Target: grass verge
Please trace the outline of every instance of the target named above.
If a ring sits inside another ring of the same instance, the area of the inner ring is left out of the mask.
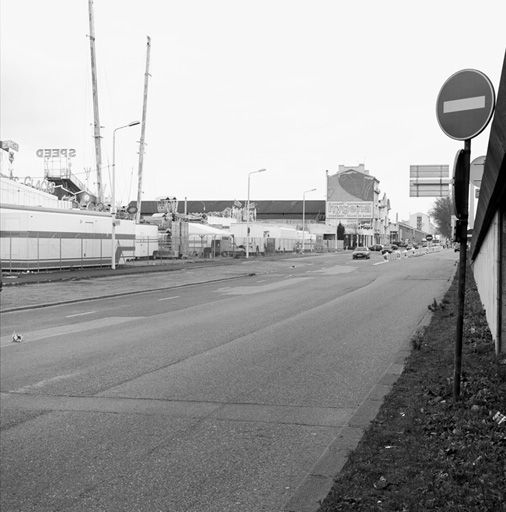
[[[506,511],[506,421],[499,423],[498,411],[506,416],[506,356],[497,357],[472,273],[468,267],[464,331],[461,400],[456,403],[452,399],[454,350],[457,308],[457,278],[453,282],[442,303],[428,305],[435,312],[430,325],[423,331],[416,333],[412,340],[412,352],[406,363],[404,371],[386,398],[378,415],[371,424],[334,483],[332,490],[321,505],[320,512],[355,511],[389,511],[410,512],[438,510],[448,512],[484,511],[497,512]]]

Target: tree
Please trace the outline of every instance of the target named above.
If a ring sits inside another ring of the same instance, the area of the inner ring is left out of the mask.
[[[452,238],[451,222],[451,218],[453,214],[453,200],[449,197],[441,197],[436,199],[432,209],[430,210],[429,214],[433,218],[438,231],[444,238]]]
[[[345,231],[345,227],[339,222],[339,223],[337,227],[337,239],[340,240],[344,240]]]

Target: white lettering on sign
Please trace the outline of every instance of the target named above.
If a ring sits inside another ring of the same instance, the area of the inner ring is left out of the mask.
[[[476,97],[464,98],[456,100],[446,101],[443,104],[443,113],[449,113],[470,110],[485,108],[485,96],[478,96]]]
[[[46,192],[53,194],[55,190],[55,183],[47,180],[45,178],[36,182],[29,176],[26,176],[23,181],[24,185]],[[17,177],[12,180],[19,181]]]
[[[61,157],[66,158],[72,158],[76,156],[76,149],[71,149],[61,148],[63,149],[55,148],[54,149],[48,148],[43,149],[38,149],[36,152],[36,156],[40,158],[57,158]]]

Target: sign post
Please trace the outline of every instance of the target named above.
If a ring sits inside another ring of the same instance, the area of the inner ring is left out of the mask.
[[[479,71],[472,69],[466,69],[453,74],[443,85],[439,93],[436,104],[436,111],[438,123],[445,134],[456,140],[464,141],[464,150],[459,151],[455,160],[454,173],[454,201],[457,218],[457,237],[460,244],[458,278],[458,307],[455,348],[453,394],[454,400],[458,400],[460,396],[460,388],[462,361],[462,348],[467,250],[467,236],[471,140],[483,131],[491,119],[495,105],[495,94],[493,86],[488,77]]]

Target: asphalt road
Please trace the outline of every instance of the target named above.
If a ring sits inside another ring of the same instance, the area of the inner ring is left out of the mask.
[[[324,463],[336,470],[328,456],[330,447],[336,447],[348,428],[361,433],[370,417],[361,422],[356,418],[384,379],[418,325],[427,318],[427,305],[445,293],[455,270],[456,255],[450,250],[387,263],[376,253],[371,260],[352,261],[350,254],[327,255],[271,261],[244,261],[233,266],[139,276],[114,276],[84,282],[44,284],[3,289],[1,344],[2,466],[1,511],[261,511],[306,510],[304,500]],[[91,298],[98,295],[117,296],[19,311],[4,312],[23,306]],[[10,340],[13,331],[23,334],[23,342],[17,345]]]

